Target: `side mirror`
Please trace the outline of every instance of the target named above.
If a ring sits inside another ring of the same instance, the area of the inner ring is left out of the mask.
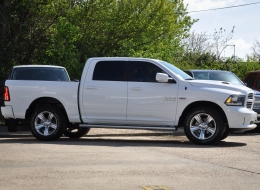
[[[247,86],[247,83],[244,82],[245,86]]]
[[[164,73],[157,73],[156,76],[156,81],[163,83],[166,83],[170,80],[172,80],[172,78],[168,78],[170,77],[166,74]]]

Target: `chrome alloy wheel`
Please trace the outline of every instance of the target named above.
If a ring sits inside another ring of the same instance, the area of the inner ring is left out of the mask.
[[[215,134],[216,130],[216,123],[212,116],[209,115],[205,113],[200,113],[194,116],[193,117],[190,122],[190,130],[193,136],[198,139],[203,140],[209,139],[210,138]]]
[[[36,130],[39,134],[44,136],[48,136],[52,134],[56,131],[57,127],[57,119],[52,113],[47,111],[44,111],[40,113],[35,117],[34,124],[34,126]]]

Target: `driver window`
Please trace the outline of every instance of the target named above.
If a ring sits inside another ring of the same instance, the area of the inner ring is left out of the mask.
[[[156,79],[156,74],[159,73],[165,73],[162,69],[155,65],[151,63],[142,61],[135,61],[131,62],[131,80],[129,81],[138,82],[157,82]]]

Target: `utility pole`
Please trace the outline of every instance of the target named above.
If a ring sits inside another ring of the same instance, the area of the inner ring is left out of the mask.
[[[234,51],[233,56],[235,61],[235,45],[234,44],[232,45],[226,45],[226,47],[229,46],[233,46],[234,47]]]

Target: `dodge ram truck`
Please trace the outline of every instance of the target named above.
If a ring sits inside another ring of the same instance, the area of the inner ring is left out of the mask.
[[[222,140],[228,136],[229,131],[245,131],[255,129],[258,115],[251,109],[254,102],[254,92],[249,88],[219,81],[198,81],[173,65],[164,61],[154,59],[121,57],[89,58],[85,64],[80,82],[62,81],[55,81],[17,80],[10,79],[5,81],[4,93],[4,103],[1,107],[1,112],[5,119],[26,119],[30,121],[30,128],[32,133],[37,139],[45,141],[58,139],[67,131],[78,129],[71,137],[82,137],[92,128],[138,129],[175,131],[180,127],[184,127],[185,134],[190,141],[196,144],[211,144]]]

